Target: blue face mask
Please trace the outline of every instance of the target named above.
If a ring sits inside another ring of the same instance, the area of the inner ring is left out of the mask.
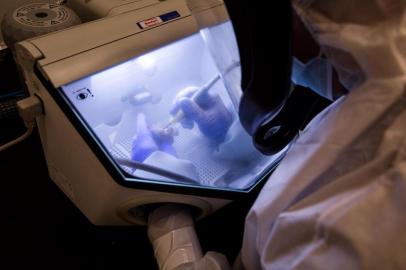
[[[328,60],[321,57],[316,57],[309,61],[305,64],[293,56],[292,74],[291,78],[294,84],[309,88],[318,94],[330,100],[334,100],[333,94],[332,81],[332,67]]]

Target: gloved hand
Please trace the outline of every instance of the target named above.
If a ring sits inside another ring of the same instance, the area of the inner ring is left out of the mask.
[[[177,94],[174,100],[174,105],[170,113],[175,116],[181,109],[184,113],[184,117],[180,122],[184,128],[192,129],[194,125],[194,122],[196,122],[200,131],[207,137],[218,143],[224,142],[228,130],[233,121],[233,116],[223,103],[219,95],[215,94],[211,94],[207,91],[204,91],[192,99],[194,93],[200,89],[197,87],[188,87]]]
[[[137,132],[135,136],[132,144],[131,155],[131,159],[134,161],[142,162],[151,155],[154,151],[162,151],[176,156],[176,153],[172,145],[173,143],[173,131],[169,128],[164,130],[160,129],[153,128],[149,128],[146,122],[145,115],[143,114],[138,114],[137,121]]]

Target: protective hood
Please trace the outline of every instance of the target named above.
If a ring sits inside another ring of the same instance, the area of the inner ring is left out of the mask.
[[[350,86],[348,90],[356,88],[369,79],[386,78],[391,78],[402,76],[406,73],[406,64],[404,60],[406,52],[405,44],[406,18],[402,12],[406,6],[406,2],[399,0],[384,1],[380,0],[367,0],[351,1],[347,0],[335,1],[330,0],[320,1],[312,1],[294,0],[293,4],[296,11],[317,42],[321,45],[322,50],[338,73],[339,79],[344,85]]]
[[[294,7],[338,73],[340,80],[354,82],[348,95],[339,99],[312,120],[300,135],[278,167],[268,180],[246,218],[243,244],[239,266],[246,270],[267,269],[355,269],[406,269],[406,261],[403,253],[406,248],[406,234],[404,230],[406,219],[404,208],[406,195],[406,41],[406,2],[392,0],[333,0],[305,1],[293,0]]]

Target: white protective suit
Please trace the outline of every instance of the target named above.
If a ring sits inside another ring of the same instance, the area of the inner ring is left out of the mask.
[[[339,99],[316,117],[294,143],[283,161],[267,182],[247,216],[243,246],[240,258],[245,269],[326,269],[330,270],[375,269],[406,269],[406,49],[406,0],[325,0],[305,1],[293,0],[294,8],[316,39],[344,82],[351,76],[358,79],[348,95]]]

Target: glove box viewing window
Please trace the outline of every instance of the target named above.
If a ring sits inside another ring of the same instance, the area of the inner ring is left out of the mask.
[[[62,86],[62,97],[97,143],[95,147],[100,147],[103,153],[116,165],[112,167],[120,168],[124,181],[133,183],[142,182],[192,186],[228,190],[247,191],[268,173],[280,156],[265,156],[255,149],[250,136],[245,132],[238,119],[238,102],[241,96],[241,72],[238,51],[231,23],[227,22],[206,29],[170,44],[128,60],[100,72]],[[223,42],[212,43],[215,36],[223,36]],[[228,42],[227,48],[220,47]]]

